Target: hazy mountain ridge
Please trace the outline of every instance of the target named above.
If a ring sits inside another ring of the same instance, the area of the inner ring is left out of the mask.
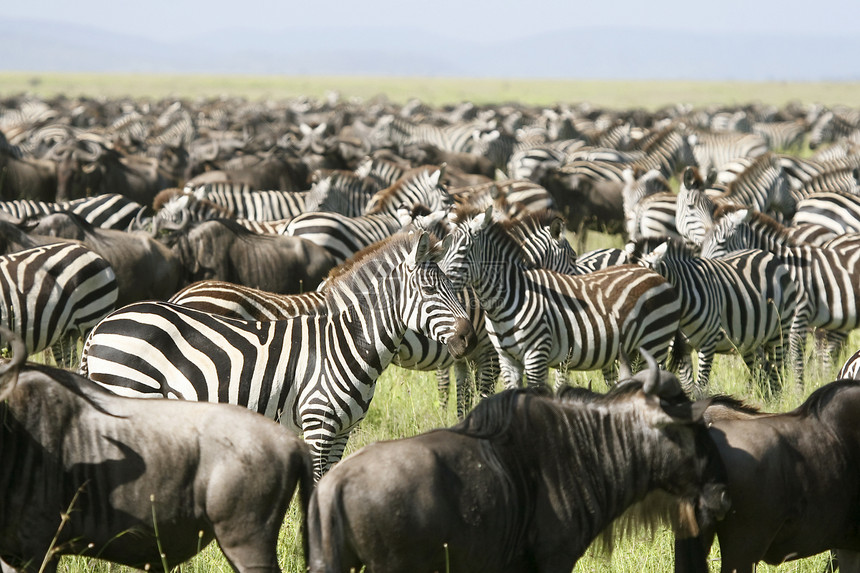
[[[193,32],[168,43],[86,27],[47,21],[13,21],[0,19],[0,42],[5,58],[1,69],[28,71],[87,71],[91,72],[325,75],[627,79],[776,80],[797,81],[860,80],[860,60],[851,56],[860,53],[860,37],[825,37],[771,34],[762,36],[740,33],[713,34],[663,30],[636,30],[617,28],[584,28],[514,39],[501,37],[491,44],[413,28],[285,28],[277,33],[238,28],[209,33]]]

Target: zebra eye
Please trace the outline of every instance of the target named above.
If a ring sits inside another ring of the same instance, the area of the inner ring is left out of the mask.
[[[431,295],[435,294],[436,290],[435,286],[431,285],[422,285],[421,288],[423,294],[427,295]]]

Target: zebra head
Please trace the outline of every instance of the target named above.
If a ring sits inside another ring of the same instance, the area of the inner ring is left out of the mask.
[[[477,236],[490,225],[493,219],[493,207],[489,206],[484,212],[469,215],[455,223],[450,233],[446,239],[451,241],[451,245],[440,260],[440,265],[443,270],[451,279],[456,290],[461,290],[469,286],[479,278],[480,272],[480,266],[475,264],[471,252]]]
[[[681,185],[676,199],[676,227],[679,233],[689,242],[695,245],[701,245],[708,230],[714,226],[714,212],[716,207],[712,200],[708,197],[705,191],[706,187],[713,181],[711,177],[716,173],[712,171],[707,180],[703,180],[698,169],[689,167],[684,172]]]
[[[721,217],[713,228],[706,234],[702,245],[701,254],[702,258],[713,258],[725,256],[730,252],[753,247],[750,243],[749,239],[751,232],[749,224],[754,212],[749,209],[738,209],[727,213]]]
[[[400,276],[396,279],[404,286],[400,290],[400,315],[407,328],[421,333],[431,339],[446,345],[452,356],[458,358],[465,356],[473,349],[476,343],[476,335],[466,310],[456,296],[452,282],[440,268],[437,262],[450,247],[451,240],[447,239],[442,244],[441,249],[433,249],[430,240],[430,235],[423,231],[409,233],[414,239],[412,247],[399,267]]]

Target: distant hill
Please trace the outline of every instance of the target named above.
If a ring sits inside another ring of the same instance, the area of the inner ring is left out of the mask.
[[[597,79],[672,79],[761,81],[860,81],[860,36],[821,37],[792,35],[713,34],[660,30],[636,30],[617,28],[578,28],[518,39],[503,38],[482,43],[417,29],[353,28],[286,28],[276,33],[245,29],[228,29],[215,33],[189,35],[168,43],[112,33],[99,29],[48,21],[16,21],[0,19],[0,68],[9,71],[44,71],[311,75],[558,78]]]

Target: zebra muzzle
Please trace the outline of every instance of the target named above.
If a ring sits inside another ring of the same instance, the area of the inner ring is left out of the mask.
[[[474,348],[476,344],[476,335],[473,327],[470,321],[464,318],[457,318],[452,329],[452,333],[447,342],[448,349],[451,355],[455,358],[460,358],[469,354]]]

